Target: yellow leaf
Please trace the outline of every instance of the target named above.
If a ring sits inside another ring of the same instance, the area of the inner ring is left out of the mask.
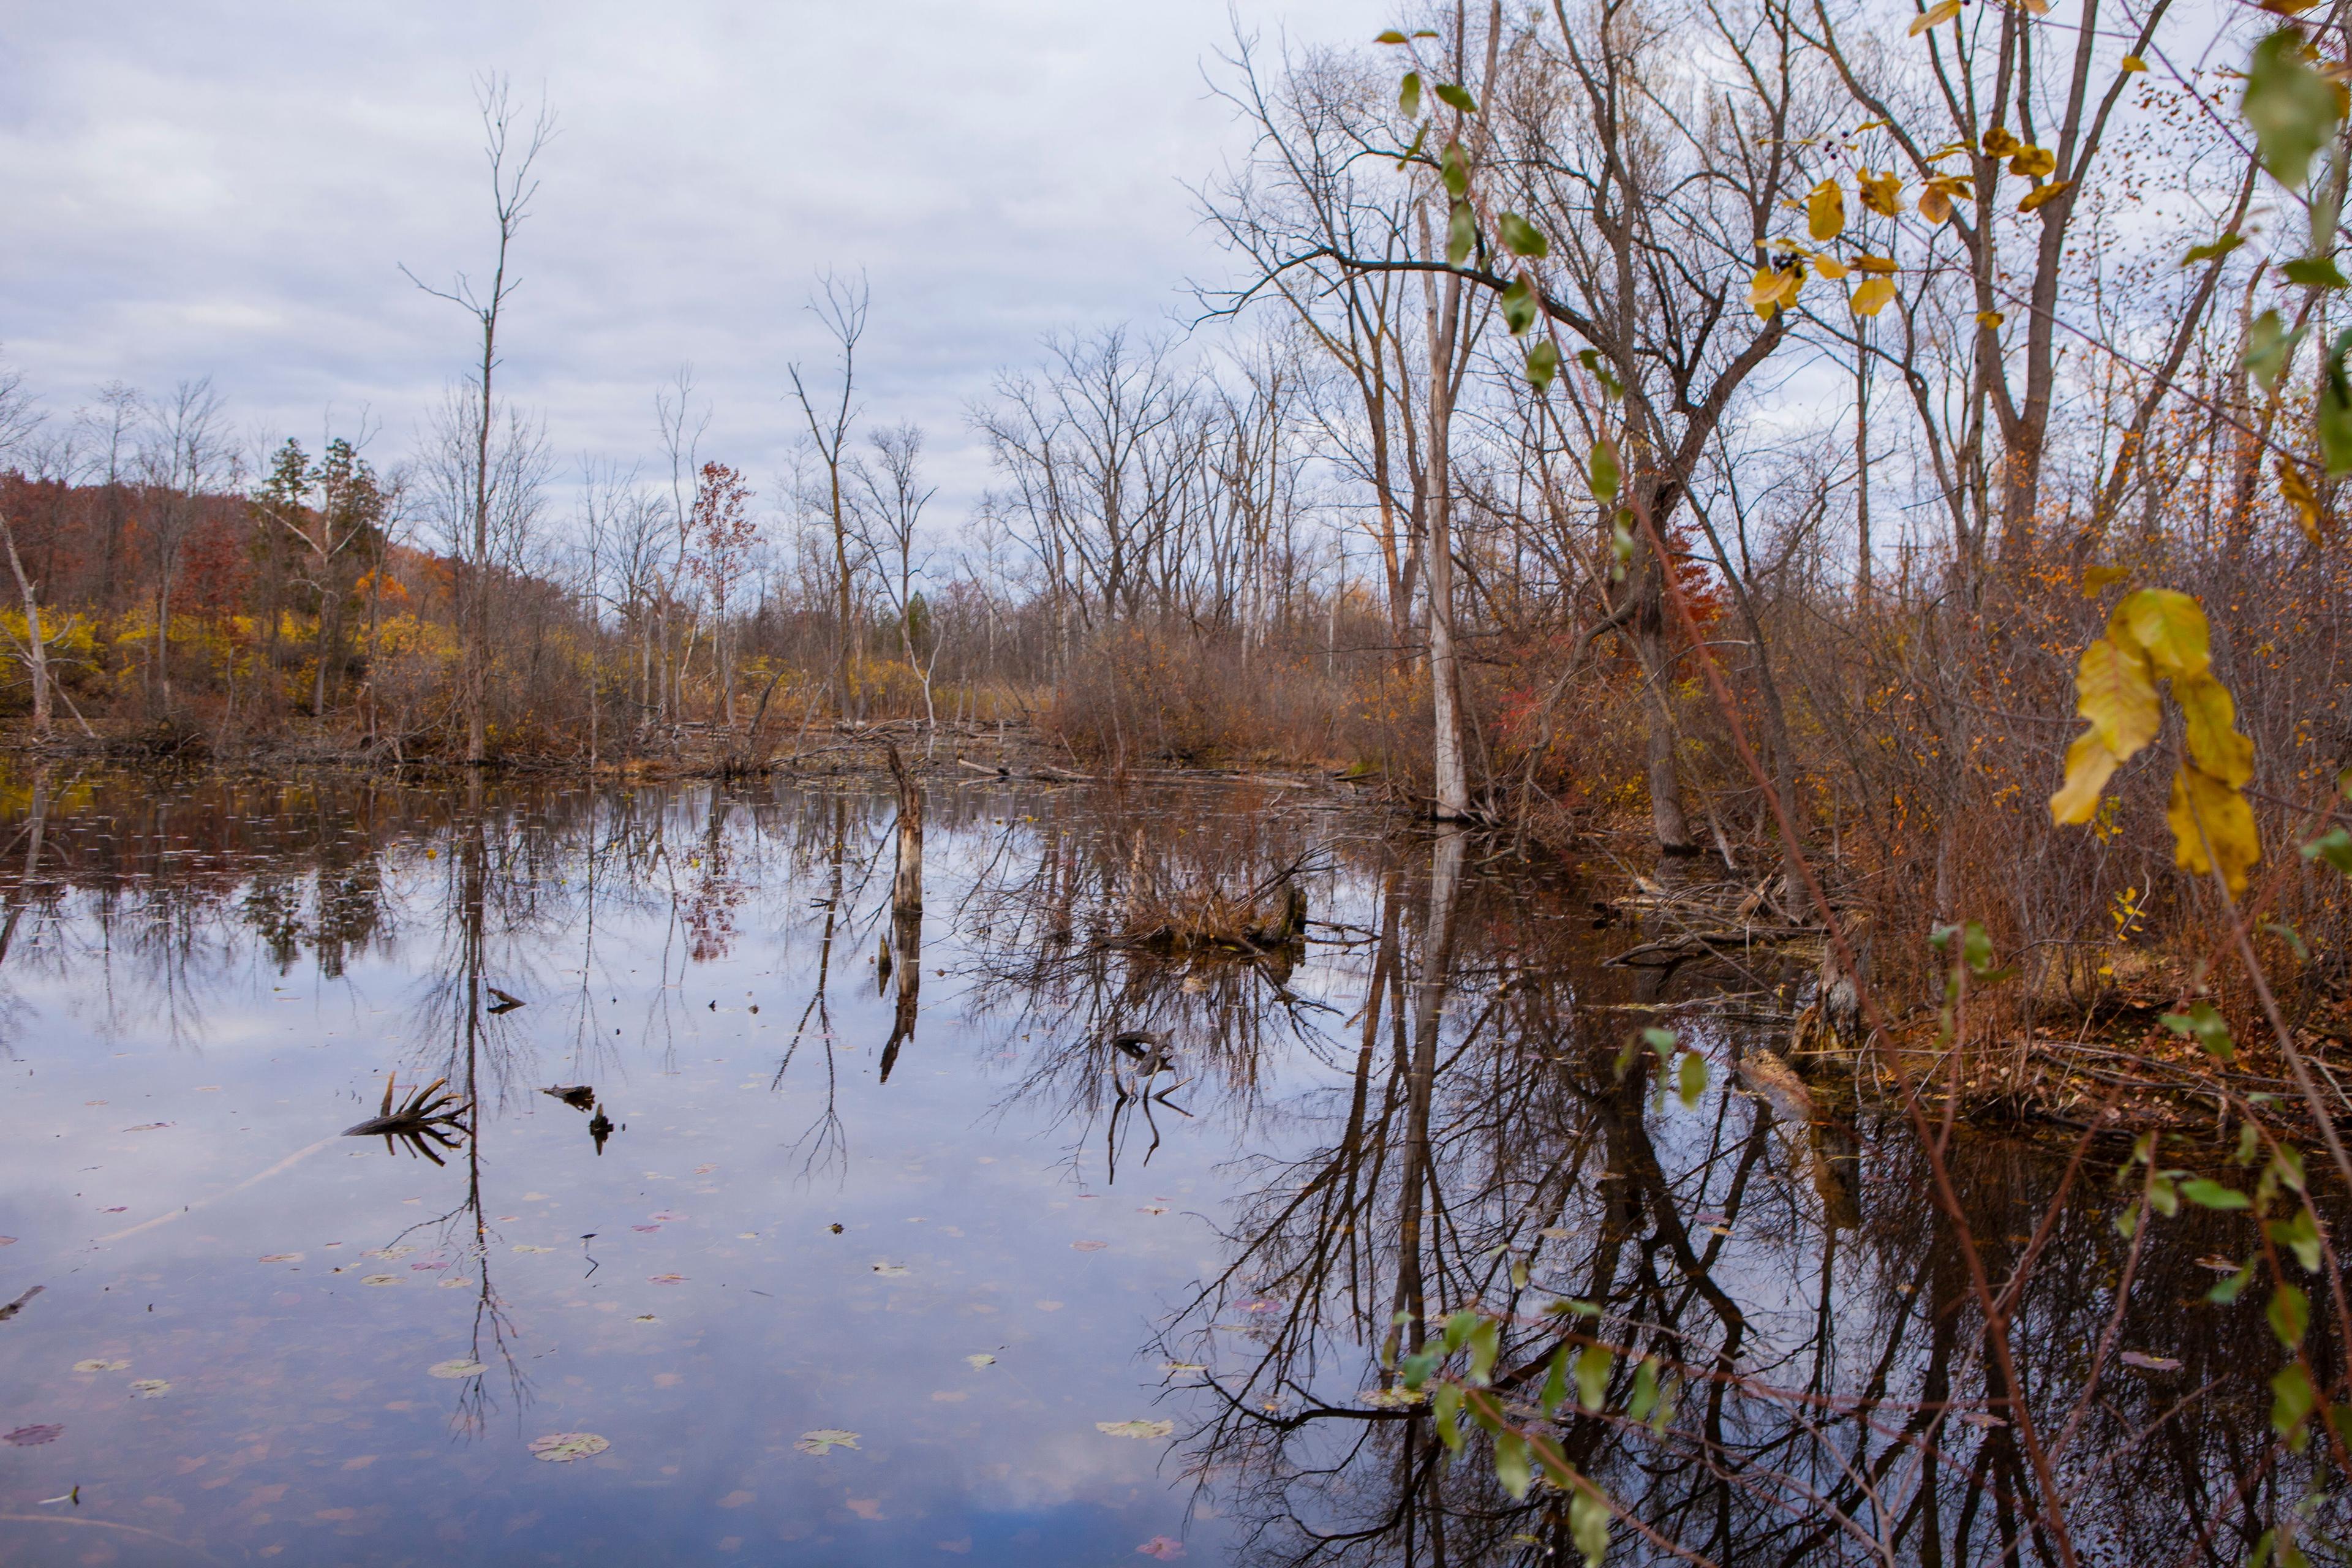
[[[2126,55],[2120,63],[2122,70],[2126,73],[2144,72],[2149,69],[2145,60],[2135,55]]]
[[[2185,741],[2195,767],[2232,789],[2240,789],[2252,780],[2252,741],[2235,729],[2234,701],[2221,682],[2210,673],[2174,681],[2172,693],[2183,714]]]
[[[1801,270],[1794,267],[1784,268],[1768,266],[1759,269],[1754,276],[1749,293],[1750,305],[1760,318],[1769,320],[1775,310],[1794,302],[1801,278]]]
[[[1907,36],[1915,37],[1958,16],[1961,8],[1961,0],[1937,0],[1936,4],[1930,6],[1915,18],[1909,26]]]
[[[2089,821],[2096,812],[2099,796],[2120,762],[2101,742],[2095,733],[2084,733],[2071,743],[2066,756],[2064,775],[2061,789],[2049,797],[2053,822],[2063,825],[2080,825]]]
[[[2167,817],[2176,837],[2176,865],[2193,874],[2210,874],[2218,866],[2232,896],[2243,894],[2248,872],[2260,859],[2259,837],[2249,803],[2238,790],[2191,764],[2183,764],[2175,774]]]
[[[1843,233],[1845,224],[1842,189],[1834,180],[1823,180],[1809,195],[1806,200],[1809,235],[1818,243],[1834,240]]]
[[[2081,587],[2084,597],[2094,597],[2105,587],[2126,577],[2128,574],[2125,568],[2110,565],[2093,565],[2084,572]]]
[[[1860,199],[1866,209],[1888,217],[1899,216],[1902,182],[1898,172],[1891,170],[1883,174],[1874,174],[1864,169],[1857,178]]]
[[[2020,201],[2017,210],[2021,213],[2033,211],[2074,186],[2074,181],[2057,181],[2035,186]]]
[[[1932,223],[1941,224],[1952,215],[1954,198],[1965,198],[1970,195],[1970,182],[1965,176],[1938,176],[1928,181],[1918,201],[1918,211]]]
[[[2005,320],[2004,312],[1998,310],[1984,310],[1977,313],[1976,320],[1980,328],[1996,329],[2001,325]]]
[[[1825,252],[1814,254],[1811,258],[1815,268],[1822,279],[1831,281],[1843,280],[1847,275],[1848,269],[1845,265]]]
[[[1892,258],[1864,254],[1855,258],[1852,264],[1853,268],[1864,273],[1893,275],[1901,269]]]
[[[2298,523],[2308,542],[2315,545],[2321,543],[2323,517],[2315,493],[2296,466],[2283,458],[2276,463],[2282,496],[2294,510]]]
[[[2077,714],[2093,724],[2091,733],[2119,763],[2129,759],[2156,737],[2161,718],[2154,671],[2146,654],[2132,645],[2101,638],[2086,647],[2079,662],[2077,679]]]
[[[2025,145],[2004,127],[1997,125],[1984,132],[1981,141],[1982,150],[1987,156],[1994,158],[2005,157]]]
[[[2210,668],[2210,626],[2201,607],[2192,596],[2172,590],[2140,589],[2126,596],[2111,612],[2107,636],[2116,644],[2142,652],[2155,671],[2178,681],[2196,679]]]
[[[2055,163],[2054,154],[2047,149],[2035,145],[2028,144],[2019,148],[2009,163],[2010,172],[2018,175],[2039,179],[2045,177],[2054,171]]]
[[[1850,298],[1850,307],[1856,315],[1872,317],[1895,300],[1896,293],[1892,279],[1882,276],[1865,278],[1853,291]]]

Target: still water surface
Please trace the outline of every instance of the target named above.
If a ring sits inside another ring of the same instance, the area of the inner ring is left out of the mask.
[[[1592,1418],[1562,1428],[1572,1455],[1657,1530],[1717,1563],[1992,1562],[2025,1545],[2005,1493],[2017,1459],[1986,1403],[1961,1272],[1906,1134],[1847,1111],[1793,1127],[1738,1085],[1729,1062],[1788,1012],[1769,973],[1666,976],[1599,963],[1640,940],[1575,882],[1459,836],[1432,840],[1311,793],[1190,786],[1128,795],[973,783],[933,788],[919,933],[891,919],[893,804],[863,787],[448,788],[19,770],[0,795],[0,1561],[10,1563],[1523,1563],[1570,1561],[1559,1498],[1513,1504],[1476,1466],[1440,1467],[1423,1419],[1381,1391],[1395,1317],[1483,1301],[1526,1321],[1506,1367],[1546,1352],[1541,1305],[1564,1295],[1601,1303],[1620,1338],[1668,1351],[1694,1377],[1664,1436]],[[2201,1553],[2179,1521],[2218,1519],[2263,1434],[2260,1314],[2192,1308],[2215,1237],[2188,1220],[2149,1247],[2131,1344],[2164,1368],[2116,1376],[2063,1459],[2109,1561],[2231,1561],[2228,1528]],[[2031,1379],[2059,1400],[2111,1309],[2116,1243],[2102,1186],[2065,1218],[2019,1313]],[[1296,867],[1315,921],[1304,946],[1244,957],[1134,944],[1159,898],[1213,882],[1247,893]],[[1957,1163],[1998,1271],[2032,1228],[2068,1151],[2021,1139],[1969,1142]],[[1612,1070],[1633,1030],[1664,1019],[1718,1060],[1695,1112]],[[432,1142],[341,1135],[381,1110],[387,1074],[407,1092],[441,1079],[469,1106]],[[1163,1031],[1174,1050],[1164,1072],[1107,1043],[1126,1029]],[[2148,1441],[2125,1440],[2188,1395],[2195,1408]],[[1618,1561],[1666,1560],[1621,1531]]]

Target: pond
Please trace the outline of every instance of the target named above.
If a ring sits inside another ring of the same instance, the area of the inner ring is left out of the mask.
[[[1559,1324],[1598,1325],[1627,1351],[1552,1430],[1622,1507],[1610,1561],[1781,1563],[2053,1561],[1958,1238],[1906,1120],[1822,1082],[1800,1106],[1738,1063],[1784,1039],[1804,976],[1741,962],[1668,970],[1608,965],[1644,934],[1613,889],[1465,833],[1434,834],[1319,792],[1234,783],[1130,790],[939,779],[929,787],[920,920],[893,916],[895,797],[859,781],[604,787],[124,773],[18,764],[0,795],[0,1560],[12,1563],[1561,1563],[1578,1561],[1563,1493],[1507,1494],[1486,1465],[1454,1462],[1384,1366],[1435,1316],[1475,1303],[1508,1319],[1496,1382],[1528,1417]],[[1962,1132],[1948,1162],[1989,1280],[2015,1286],[2016,1370],[2084,1562],[2240,1562],[2253,1539],[2242,1503],[2302,1495],[2300,1462],[2270,1458],[2271,1342],[2259,1301],[2203,1299],[2247,1248],[2242,1218],[2189,1209],[2125,1241],[2109,1143]],[[1305,941],[1171,941],[1164,911],[1297,884],[1307,900]],[[1665,1026],[1709,1065],[1688,1106],[1633,1040]],[[404,1136],[344,1134],[429,1089]],[[1641,1421],[1623,1410],[1636,1378],[1667,1367],[1666,1396]]]

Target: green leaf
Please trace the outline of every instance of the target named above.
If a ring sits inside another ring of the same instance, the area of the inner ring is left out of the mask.
[[[1528,1443],[1517,1431],[1506,1430],[1496,1436],[1495,1450],[1497,1479],[1515,1500],[1525,1498],[1532,1480]]]
[[[1448,1318],[1443,1331],[1443,1342],[1444,1351],[1449,1353],[1458,1351],[1484,1319],[1476,1312],[1465,1310],[1453,1314]]]
[[[1604,436],[1596,440],[1591,449],[1588,466],[1589,488],[1596,502],[1605,507],[1614,502],[1622,481],[1622,471],[1618,454],[1612,441]],[[1672,1031],[1653,1027],[1642,1031],[1643,1040],[1661,1054],[1675,1048],[1675,1037]]]
[[[1433,90],[1441,101],[1465,114],[1477,114],[1478,109],[1475,100],[1468,91],[1458,84],[1446,83],[1437,86]]]
[[[2328,356],[2314,416],[2315,426],[2326,475],[2332,479],[2352,472],[2352,384],[2347,384],[2343,361],[2347,347],[2352,347],[2352,328],[2340,332]]]
[[[1434,1349],[1402,1356],[1400,1360],[1399,1370],[1403,1385],[1410,1390],[1419,1392],[1444,1360],[1444,1352]]]
[[[1492,1369],[1499,1352],[1499,1326],[1493,1319],[1482,1319],[1469,1337],[1469,1375],[1472,1383],[1483,1386],[1490,1381]]]
[[[2200,999],[2193,1005],[2188,1014],[2163,1014],[2158,1021],[2168,1029],[2185,1037],[2193,1037],[2206,1053],[2224,1064],[2235,1063],[2236,1056],[2232,1036],[2226,1022],[2210,1002]]]
[[[1972,973],[1981,978],[1995,966],[1990,937],[1979,921],[1968,921],[1963,927],[1963,956]]]
[[[2275,1289],[2266,1309],[2266,1317],[2274,1333],[2287,1349],[2294,1350],[2300,1346],[2307,1331],[2309,1310],[2307,1295],[2301,1288],[2291,1283],[2281,1283]]]
[[[1468,259],[1475,247],[1476,236],[1475,215],[1467,201],[1456,201],[1452,205],[1447,231],[1446,256],[1449,266],[1459,267]]]
[[[2271,1222],[2265,1228],[2270,1239],[2275,1244],[2290,1247],[2305,1273],[2317,1273],[2322,1267],[2323,1254],[2320,1237],[2308,1206],[2297,1208],[2287,1219]]]
[[[1513,281],[1501,296],[1501,309],[1508,331],[1515,337],[1523,336],[1536,325],[1538,310],[1534,289],[1529,280],[1524,275]]]
[[[2284,264],[2281,270],[2286,280],[2300,285],[2328,288],[2344,288],[2352,285],[2343,275],[2333,258],[2328,256],[2315,256],[2295,258]]]
[[[2141,1205],[2137,1200],[2127,1205],[2113,1222],[2116,1232],[2127,1241],[2136,1236],[2141,1218]]]
[[[1421,115],[1423,81],[1418,71],[1406,73],[1400,85],[1399,102],[1401,111],[1407,119],[1418,119]]]
[[[1498,226],[1504,244],[1516,255],[1538,260],[1549,255],[1549,243],[1543,233],[1518,214],[1507,212],[1499,216]]]
[[[2224,1305],[2233,1303],[2252,1278],[2253,1266],[2251,1260],[2238,1268],[2236,1272],[2210,1288],[2205,1298],[2209,1302]]]
[[[1449,195],[1458,201],[1466,196],[1470,180],[1469,167],[1458,142],[1448,141],[1440,159],[1441,176]]]
[[[1462,1385],[1448,1382],[1438,1386],[1433,1400],[1433,1422],[1437,1436],[1449,1450],[1459,1451],[1463,1441],[1458,1421],[1464,1393]]]
[[[2244,237],[2231,230],[2222,234],[2211,241],[2191,247],[2183,258],[2180,266],[2185,267],[2226,256],[2245,243]]]
[[[1683,1056],[1679,1073],[1678,1094],[1685,1110],[1696,1110],[1704,1097],[1709,1079],[1709,1072],[1707,1061],[1695,1051]]]
[[[1553,1415],[1566,1398],[1570,1367],[1574,1356],[1574,1347],[1562,1343],[1551,1359],[1548,1373],[1539,1396],[1539,1405],[1546,1417]]]
[[[1530,385],[1538,393],[1546,391],[1558,374],[1559,356],[1556,345],[1548,338],[1535,343],[1527,353],[1526,374]]]
[[[2304,1163],[2300,1151],[2292,1145],[2283,1143],[2276,1146],[2271,1168],[2284,1185],[2300,1194],[2306,1190]]]
[[[1398,29],[1391,28],[1384,30],[1376,36],[1374,42],[1383,45],[1406,45],[1409,41],[1406,35]]]
[[[2245,1193],[2204,1178],[2196,1178],[2180,1184],[2180,1194],[2197,1205],[2210,1210],[2231,1211],[2248,1209],[2252,1201]]]
[[[1424,123],[1417,128],[1413,140],[1398,160],[1397,168],[1401,173],[1420,154],[1424,144],[1428,132],[1428,126]]]
[[[1622,383],[1602,363],[1598,351],[1591,347],[1579,351],[1576,357],[1588,372],[1601,381],[1605,395],[1612,400],[1622,397],[1624,389]]]
[[[1583,1555],[1587,1568],[1600,1568],[1608,1552],[1612,1514],[1606,1502],[1580,1488],[1574,1493],[1570,1505],[1570,1526],[1571,1542]]]
[[[2323,859],[2330,866],[2340,872],[2352,876],[2352,835],[2340,826],[2331,828],[2318,838],[2302,847],[2302,857],[2307,859]]]
[[[1654,1357],[1644,1357],[1639,1364],[1635,1374],[1633,1390],[1628,1403],[1626,1413],[1628,1419],[1637,1423],[1647,1420],[1659,1407],[1659,1388]]]
[[[2305,183],[2310,157],[2330,140],[2341,114],[2336,89],[2306,59],[2304,39],[2295,29],[2282,26],[2255,45],[2247,68],[2242,107],[2245,118],[2255,133],[2261,162],[2283,184],[2298,191]]]
[[[2289,332],[2277,310],[2271,308],[2256,318],[2250,327],[2241,363],[2268,391],[2273,391],[2286,367],[2290,356],[2307,329],[2300,326]]]
[[[2167,1218],[2176,1217],[2179,1208],[2179,1197],[2172,1173],[2158,1173],[2151,1182],[2148,1190],[2149,1206],[2158,1215]]]
[[[2302,1452],[2308,1440],[2307,1421],[2317,1401],[2308,1377],[2300,1363],[2289,1363],[2269,1381],[2273,1395],[2272,1425],[2295,1452]]]
[[[1600,1345],[1586,1345],[1578,1353],[1574,1372],[1580,1405],[1585,1409],[1598,1411],[1604,1405],[1612,1359],[1611,1352]]]
[[[1674,1030],[1653,1026],[1644,1028],[1642,1032],[1643,1038],[1659,1056],[1662,1061],[1665,1060],[1678,1046],[1678,1036]],[[1608,448],[1612,474],[1615,473],[1616,451],[1612,444]],[[1595,491],[1598,496],[1598,471],[1596,468],[1595,479]],[[1595,450],[1597,463],[1600,447],[1597,443]],[[1612,494],[1615,493],[1612,480]]]

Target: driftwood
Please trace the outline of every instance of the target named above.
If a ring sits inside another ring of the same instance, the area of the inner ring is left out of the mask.
[[[383,1136],[389,1152],[400,1142],[405,1142],[413,1154],[421,1154],[437,1165],[445,1163],[436,1149],[453,1150],[458,1146],[463,1131],[462,1119],[472,1107],[455,1095],[439,1093],[447,1084],[446,1077],[414,1093],[395,1110],[396,1074],[387,1078],[381,1114],[344,1130],[344,1136]]]

